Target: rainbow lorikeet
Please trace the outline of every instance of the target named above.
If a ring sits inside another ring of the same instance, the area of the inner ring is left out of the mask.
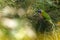
[[[38,31],[42,32],[40,33],[49,32],[53,30],[53,27],[55,27],[54,23],[53,23],[51,18],[46,12],[42,10],[38,10],[38,14],[39,20],[38,18],[37,29],[36,27],[37,31]]]

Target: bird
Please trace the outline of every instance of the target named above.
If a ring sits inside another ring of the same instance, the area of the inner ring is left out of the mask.
[[[43,10],[39,10],[37,11],[38,13],[38,20],[36,28],[36,31],[42,33],[53,31],[54,26],[55,28],[54,22],[53,24],[51,17],[47,14],[49,13],[47,13]]]

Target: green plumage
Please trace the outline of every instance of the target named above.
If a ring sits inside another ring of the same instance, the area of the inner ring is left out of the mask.
[[[40,18],[40,16],[37,23],[37,30],[36,28],[37,31],[42,33],[47,32],[53,31],[54,24],[53,24],[52,20],[48,14],[44,11],[42,9],[42,17],[44,18]]]

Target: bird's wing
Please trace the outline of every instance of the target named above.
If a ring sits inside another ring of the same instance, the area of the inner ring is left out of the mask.
[[[54,23],[53,23],[51,18],[48,14],[47,12],[46,14],[46,12],[42,10],[42,15],[45,19],[47,21],[53,25],[51,26],[55,26]]]

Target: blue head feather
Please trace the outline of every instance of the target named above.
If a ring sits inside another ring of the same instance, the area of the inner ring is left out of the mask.
[[[41,10],[37,10],[39,11],[37,12],[41,14]]]

